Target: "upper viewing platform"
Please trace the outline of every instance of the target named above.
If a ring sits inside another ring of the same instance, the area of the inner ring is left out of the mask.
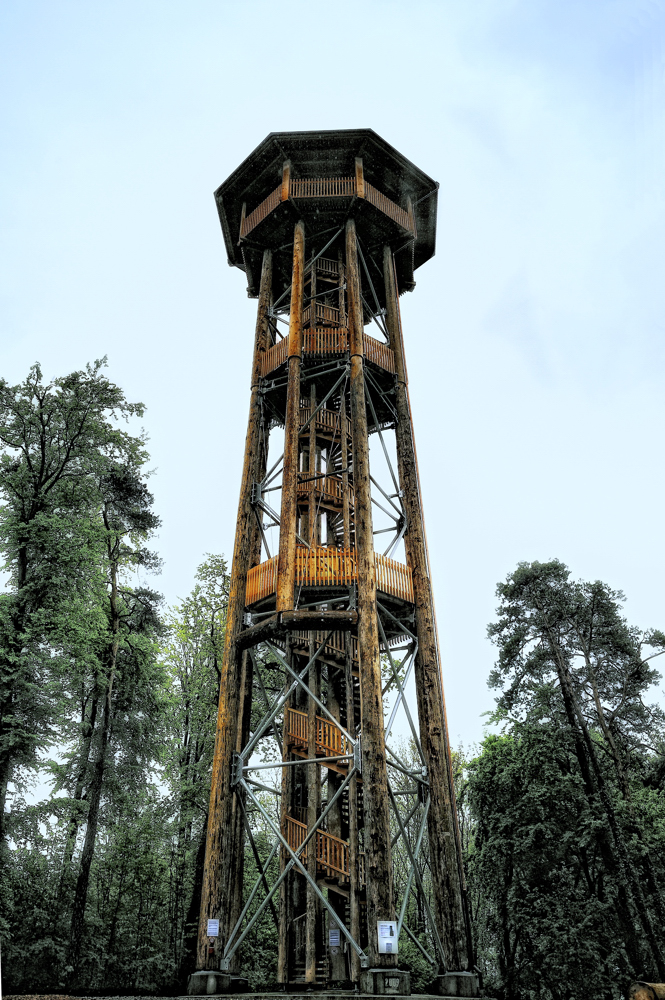
[[[400,293],[415,287],[413,271],[435,254],[437,184],[371,129],[271,133],[215,192],[229,263],[246,271],[249,296],[257,295],[262,253],[267,247],[274,251],[275,291],[288,288],[291,278],[291,247],[294,221],[304,219],[307,243],[318,250],[350,216],[355,219],[359,238],[370,251],[389,244],[394,254]]]

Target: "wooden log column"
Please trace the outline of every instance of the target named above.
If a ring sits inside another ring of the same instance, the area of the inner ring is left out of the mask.
[[[303,345],[303,310],[305,231],[303,221],[297,221],[294,232],[293,259],[288,350],[288,375],[285,428],[278,566],[277,574],[276,611],[292,610],[294,606],[295,570],[296,562],[297,484],[299,456],[299,433],[300,381]]]
[[[355,220],[349,219],[346,225],[346,264],[350,353],[350,402],[353,443],[355,511],[358,587],[358,633],[359,667],[362,697],[362,768],[365,818],[364,841],[366,858],[368,955],[372,967],[396,966],[397,956],[378,954],[377,921],[395,919],[388,797],[384,734],[382,692],[376,598],[376,585],[371,504],[368,429],[365,398],[363,344],[363,317],[358,266]]]
[[[472,971],[473,951],[467,912],[450,752],[431,586],[416,453],[409,397],[393,256],[389,246],[385,246],[383,259],[387,312],[386,317],[391,347],[395,355],[396,377],[395,406],[397,413],[396,442],[399,476],[407,522],[404,540],[408,564],[412,572],[418,645],[415,670],[420,739],[427,766],[430,796],[428,827],[435,920],[445,953],[447,969],[457,971]]]
[[[269,335],[268,320],[272,287],[272,252],[266,249],[263,259],[256,323],[249,416],[230,584],[225,643],[221,674],[213,767],[197,950],[197,970],[219,968],[219,961],[232,926],[231,920],[237,905],[232,885],[242,878],[244,853],[242,847],[243,826],[239,799],[231,784],[232,758],[238,747],[239,721],[246,718],[247,678],[242,676],[242,658],[237,648],[237,640],[242,627],[247,576],[252,557],[253,544],[251,490],[260,468],[263,450],[261,446],[262,416],[259,388],[263,354],[267,348]],[[220,920],[218,939],[208,939],[206,922],[211,918]]]
[[[278,963],[277,979],[279,983],[287,983],[289,979],[289,931],[292,914],[292,896],[290,890],[290,881],[288,876],[281,885],[279,892]],[[282,768],[280,808],[280,828],[286,838],[287,818],[293,797],[294,775],[294,768],[289,766]],[[293,755],[288,752],[289,738],[287,717],[289,708],[293,707],[294,699],[292,695],[285,705],[282,737],[283,761],[293,760]],[[280,876],[283,872],[291,857],[282,845],[280,851]],[[291,639],[287,635],[285,655],[290,666],[293,666],[293,658],[291,650]]]
[[[319,900],[311,884],[307,884],[306,895],[305,981],[311,985],[316,984],[316,972],[317,960],[320,950],[321,924],[321,908]],[[307,822],[308,834],[316,825],[320,811],[320,767],[315,764],[308,764],[306,768],[307,788]],[[308,756],[310,760],[316,759],[317,705],[312,697],[308,697]],[[319,661],[314,661],[310,667],[307,680],[309,689],[316,698],[321,698],[321,670]],[[307,869],[315,883],[317,879],[317,839],[315,835],[308,848]],[[318,645],[313,634],[310,634],[309,649],[309,658],[313,659]]]

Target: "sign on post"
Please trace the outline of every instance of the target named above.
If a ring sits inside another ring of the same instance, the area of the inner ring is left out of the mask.
[[[208,919],[207,924],[207,935],[210,937],[219,937],[219,919]]]
[[[398,950],[397,925],[397,921],[384,921],[380,920],[377,922],[378,940],[378,950],[380,954],[396,954]]]

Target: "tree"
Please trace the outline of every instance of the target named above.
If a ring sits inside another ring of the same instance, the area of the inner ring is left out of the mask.
[[[179,968],[179,979],[184,984],[193,968],[199,915],[214,742],[228,599],[229,581],[226,561],[222,556],[209,554],[196,571],[196,584],[191,594],[167,614],[168,640],[163,648],[162,655],[170,683],[168,710],[169,739],[164,745],[162,761],[177,832],[174,854],[173,883],[174,928],[182,928],[172,942],[174,967]]]
[[[37,751],[48,745],[58,701],[59,679],[54,673],[48,646],[52,631],[65,631],[73,600],[81,599],[89,584],[91,568],[97,565],[98,530],[95,523],[99,484],[111,465],[140,464],[145,455],[143,438],[132,437],[117,426],[117,419],[143,415],[142,404],[127,403],[121,390],[101,374],[106,359],[45,385],[39,365],[33,366],[25,382],[15,387],[0,379],[0,492],[6,504],[0,511],[0,547],[10,574],[10,589],[0,597],[0,847],[4,842],[4,807],[8,784],[18,767],[35,767]]]
[[[138,462],[135,466],[113,464],[99,479],[100,516],[103,527],[103,574],[106,629],[101,633],[92,693],[90,737],[85,736],[85,755],[79,762],[79,777],[88,772],[86,830],[73,900],[69,958],[72,980],[76,979],[80,957],[90,872],[97,833],[103,785],[110,763],[116,717],[124,718],[123,735],[120,745],[125,756],[129,749],[129,731],[140,718],[143,745],[134,740],[137,767],[142,758],[147,766],[151,756],[146,750],[151,741],[144,742],[151,722],[153,735],[160,712],[159,692],[162,687],[157,657],[157,642],[162,632],[158,608],[161,596],[146,588],[131,588],[122,582],[129,572],[141,567],[155,570],[159,560],[142,544],[160,522],[151,510],[153,499],[143,480]]]
[[[662,899],[659,880],[648,840],[638,822],[630,783],[639,786],[639,774],[663,740],[663,716],[656,707],[646,705],[643,697],[658,677],[649,660],[665,650],[665,638],[661,632],[642,632],[629,626],[621,614],[622,595],[601,583],[572,583],[565,565],[557,562],[522,564],[499,588],[498,620],[488,630],[499,649],[499,657],[489,683],[502,689],[495,718],[515,727],[523,725],[545,727],[553,743],[574,754],[575,772],[581,782],[594,841],[593,853],[599,857],[603,872],[593,884],[599,903],[611,896],[620,921],[623,944],[633,973],[663,977],[665,972],[660,934],[656,930],[662,918]]]
[[[468,764],[466,795],[474,830],[469,847],[469,877],[474,906],[474,925],[479,957],[491,995],[510,1000],[538,995],[556,1000],[580,994],[600,1000],[618,1000],[635,971],[626,950],[624,928],[618,908],[618,873],[607,870],[597,839],[598,818],[591,808],[577,764],[573,738],[551,723],[513,723],[510,733],[486,737],[479,755]]]

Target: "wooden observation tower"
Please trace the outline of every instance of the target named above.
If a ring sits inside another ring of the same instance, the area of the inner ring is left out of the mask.
[[[362,993],[410,994],[409,975],[400,968],[399,941],[409,939],[430,960],[440,993],[477,996],[426,542],[400,320],[399,295],[414,288],[414,270],[434,254],[438,185],[371,130],[271,133],[215,193],[230,265],[245,271],[249,296],[258,299],[247,435],[232,570],[210,806],[197,961],[189,992],[234,990],[244,948],[257,921],[270,912],[277,923],[278,981],[287,987],[359,983]],[[251,831],[253,817],[273,841],[269,856],[261,858]],[[259,873],[254,885],[243,873],[245,852],[250,844]],[[416,900],[419,926],[410,926]]]

